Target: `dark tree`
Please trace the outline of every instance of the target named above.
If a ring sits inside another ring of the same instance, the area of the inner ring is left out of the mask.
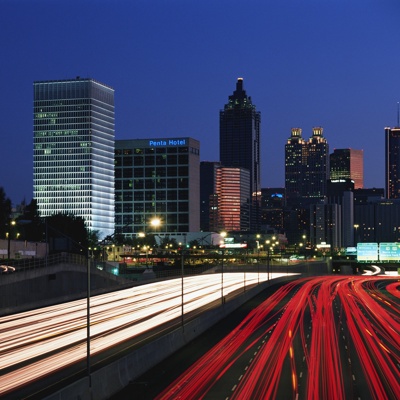
[[[65,214],[59,213],[45,218],[45,231],[48,239],[50,252],[71,252],[86,255],[89,244],[89,238],[84,219],[81,217],[76,216],[72,214]]]
[[[34,198],[25,208],[23,214],[17,218],[16,222],[19,230],[21,234],[20,238],[24,240],[36,242],[43,241],[45,240],[45,228],[44,221],[40,217],[39,212],[37,206],[37,202]]]
[[[1,187],[0,188],[0,238],[6,238],[6,232],[10,231],[9,230],[9,226],[12,208],[12,204],[10,199],[6,196],[5,190]]]

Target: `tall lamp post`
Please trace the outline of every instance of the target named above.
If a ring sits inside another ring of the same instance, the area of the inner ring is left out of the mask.
[[[354,224],[354,247],[358,246],[357,245],[358,239],[358,232],[359,224]]]
[[[150,223],[154,230],[155,234],[156,237],[157,235],[157,228],[161,225],[161,221],[160,218],[156,217],[152,218],[154,219],[151,219]],[[157,246],[158,248],[158,243]],[[157,241],[156,242],[157,244]]]
[[[182,331],[184,331],[184,250],[182,246],[181,248],[181,317]]]
[[[7,250],[7,256],[8,260],[10,260],[11,246],[11,232],[12,226],[15,226],[16,224],[17,223],[13,220],[10,220],[8,225],[7,240],[8,245]]]
[[[270,278],[270,240],[266,240],[265,243],[266,243],[267,253],[267,279],[269,282]]]
[[[86,317],[87,321],[86,323],[87,327],[87,339],[86,343],[87,347],[87,359],[86,361],[87,365],[87,369],[88,381],[89,391],[91,392],[92,388],[91,371],[91,339],[90,322],[91,324],[90,315],[90,306],[91,284],[91,276],[90,278],[91,270],[91,255],[90,253],[92,249],[88,248],[87,253],[87,309],[87,313]]]
[[[224,283],[223,276],[224,260],[225,238],[227,234],[227,233],[223,231],[220,234],[222,238],[220,247],[222,248],[222,254],[221,273],[221,301],[223,305],[224,303],[224,293],[223,289]]]

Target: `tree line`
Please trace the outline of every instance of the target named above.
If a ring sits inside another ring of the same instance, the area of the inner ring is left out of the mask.
[[[29,204],[23,206],[20,214],[13,217],[12,203],[5,193],[4,188],[0,187],[0,239],[20,240],[32,242],[48,242],[49,246],[50,252],[65,251],[84,254],[87,249],[92,246],[96,246],[99,240],[99,232],[95,231],[89,231],[86,227],[85,222],[83,218],[69,213],[59,213],[46,217],[41,217],[38,210],[37,201],[33,199]]]

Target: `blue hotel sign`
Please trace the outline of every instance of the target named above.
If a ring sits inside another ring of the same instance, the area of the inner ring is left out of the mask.
[[[156,147],[175,146],[180,146],[187,145],[187,140],[185,139],[160,139],[156,140],[149,140],[148,144],[152,147]]]

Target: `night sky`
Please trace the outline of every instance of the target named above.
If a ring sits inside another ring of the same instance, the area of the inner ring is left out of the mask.
[[[0,184],[14,204],[32,200],[33,160],[33,81],[91,77],[115,88],[116,118],[116,139],[172,137],[192,137],[201,141],[201,161],[219,161],[219,113],[235,88],[237,77],[243,77],[245,90],[261,113],[261,161],[262,187],[284,187],[284,148],[292,127],[302,127],[305,139],[310,137],[313,126],[322,126],[332,153],[334,148],[364,149],[364,167],[365,187],[384,187],[384,127],[397,125],[400,96],[400,32],[399,27],[400,1],[396,0],[162,0],[91,1],[41,0],[0,0],[0,75],[1,85],[0,108],[1,126]]]

